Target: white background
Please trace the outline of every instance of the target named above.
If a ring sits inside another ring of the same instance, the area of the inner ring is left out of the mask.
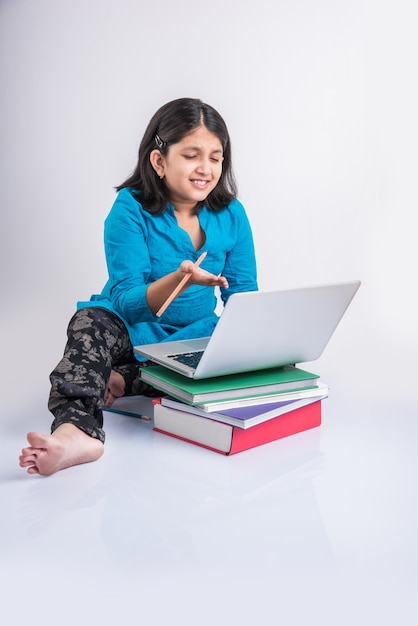
[[[85,568],[92,549],[107,563],[100,536],[89,537],[84,522],[94,504],[81,490],[100,478],[94,519],[100,525],[102,494],[114,488],[113,496],[140,507],[139,525],[148,506],[155,537],[172,504],[167,493],[167,510],[156,507],[155,493],[165,493],[182,463],[194,462],[197,473],[209,464],[208,476],[240,478],[254,463],[271,476],[277,469],[274,444],[236,460],[205,456],[201,451],[150,438],[141,449],[147,462],[139,460],[135,440],[128,444],[125,428],[136,432],[131,422],[108,421],[114,442],[102,461],[36,483],[18,468],[16,458],[28,429],[47,431],[51,419],[46,408],[49,372],[62,355],[67,324],[76,302],[100,291],[107,277],[102,244],[103,222],[115,197],[114,188],[132,172],[143,131],[154,111],[169,100],[184,96],[199,97],[216,107],[229,125],[240,195],[253,225],[261,290],[360,278],[362,286],[322,357],[313,366],[332,390],[321,437],[326,456],[315,468],[314,490],[300,480],[312,475],[303,465],[302,475],[290,470],[251,497],[228,491],[228,510],[198,489],[179,479],[175,492],[182,504],[183,488],[196,496],[202,518],[190,504],[190,514],[206,524],[194,537],[195,551],[210,560],[210,540],[222,542],[224,516],[250,510],[263,537],[265,516],[271,513],[271,533],[278,522],[284,544],[290,527],[301,530],[309,515],[312,562],[327,563],[329,553],[358,593],[343,592],[331,624],[403,623],[416,624],[417,505],[416,500],[416,385],[418,337],[416,319],[418,122],[416,4],[413,0],[213,0],[204,3],[188,0],[0,0],[1,140],[0,229],[2,385],[2,463],[9,508],[3,545],[9,541],[11,570],[16,581],[25,578],[34,597],[23,612],[30,617],[33,605],[51,589],[56,603],[64,591],[53,567],[43,587],[39,565],[58,562],[66,528],[68,575]],[[306,607],[301,600],[299,576],[289,598],[311,621],[310,608],[315,595],[325,606],[335,573],[331,567],[325,588],[305,581]],[[108,509],[107,540],[112,544],[122,518],[117,507]],[[280,448],[286,460],[311,441],[302,437]],[[398,600],[376,618],[376,609],[392,592]],[[159,574],[145,587],[158,605]],[[170,545],[168,528],[165,535],[173,553],[189,535],[179,532]],[[296,532],[288,548],[284,562],[291,563],[299,538]],[[161,548],[151,531],[150,563]],[[135,599],[133,595],[113,607],[116,616]],[[362,620],[355,614],[363,600],[370,602]],[[270,579],[269,605],[275,606],[275,583]],[[382,571],[393,579],[386,585],[375,582]],[[124,464],[138,463],[135,481]],[[225,601],[233,616],[235,608],[225,587]],[[366,570],[373,573],[373,584],[362,584]],[[292,503],[300,500],[301,509],[292,518]],[[273,501],[291,508],[272,512]],[[248,537],[235,545],[240,557]],[[255,618],[262,601],[253,595]],[[125,474],[115,488],[118,465]],[[83,555],[68,541],[79,540]],[[142,471],[147,477],[148,487],[138,481]],[[102,605],[95,595],[91,611]],[[246,577],[237,593],[249,588]],[[17,546],[22,546],[21,561],[16,559]]]

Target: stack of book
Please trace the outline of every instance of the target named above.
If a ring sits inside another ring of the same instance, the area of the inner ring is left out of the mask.
[[[230,455],[321,425],[322,400],[328,396],[328,387],[319,381],[319,376],[295,366],[280,367],[201,380],[189,379],[162,366],[156,365],[141,369],[141,378],[146,382],[166,395],[154,400],[154,430],[210,449],[223,454]]]

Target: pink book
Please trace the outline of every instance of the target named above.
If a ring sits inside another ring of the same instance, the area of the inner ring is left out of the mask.
[[[215,451],[227,455],[231,455],[258,446],[319,426],[321,422],[321,415],[322,401],[320,400],[271,419],[247,429],[240,428],[211,419],[176,410],[163,406],[157,399],[154,404],[154,430]]]

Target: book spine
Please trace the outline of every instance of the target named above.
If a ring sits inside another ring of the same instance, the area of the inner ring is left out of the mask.
[[[234,454],[255,447],[319,426],[321,423],[321,408],[322,402],[320,400],[270,420],[246,430],[234,427],[232,435],[232,440],[229,455]]]

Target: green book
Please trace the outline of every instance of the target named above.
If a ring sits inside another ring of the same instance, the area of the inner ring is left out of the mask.
[[[301,369],[295,366],[278,367],[230,375],[196,380],[188,378],[159,365],[141,368],[141,378],[150,385],[188,404],[197,404],[207,402],[213,402],[284,393],[290,391],[318,387],[319,375]]]

